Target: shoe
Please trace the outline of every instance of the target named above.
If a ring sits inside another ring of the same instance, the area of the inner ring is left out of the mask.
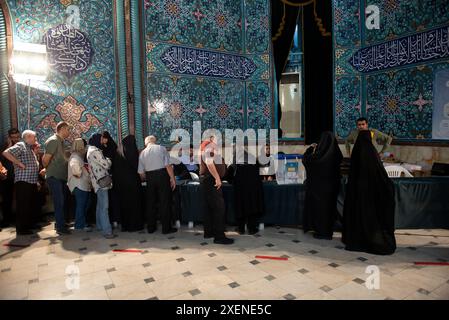
[[[235,230],[236,232],[240,234],[240,235],[245,234],[245,227],[237,227]]]
[[[115,238],[115,235],[111,233],[112,234],[108,234],[104,235],[104,238],[108,239],[112,239]]]
[[[58,235],[67,235],[71,234],[70,230],[67,228],[63,228],[65,229],[57,229],[56,231]]]
[[[158,228],[147,228],[147,232],[151,234],[155,232],[157,229]]]
[[[323,236],[316,233],[312,236],[316,239],[328,240],[332,240],[332,236]]]
[[[30,230],[24,230],[20,231],[17,231],[16,234],[21,235],[30,235],[34,234],[34,232]]]
[[[91,232],[93,229],[90,227],[85,227],[83,228],[75,228],[74,231],[77,232]]]
[[[225,238],[222,238],[214,239],[214,243],[217,244],[229,245],[234,243],[234,240],[229,238],[223,237]]]
[[[256,229],[249,229],[248,232],[249,235],[253,235],[258,233],[259,232],[258,228],[254,228]]]
[[[210,234],[206,233],[204,233],[204,239],[207,239],[214,238],[214,236]]]
[[[176,228],[170,228],[170,229],[164,232],[163,230],[162,234],[169,234],[177,232],[179,230]]]

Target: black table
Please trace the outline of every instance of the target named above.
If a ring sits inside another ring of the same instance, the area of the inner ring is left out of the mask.
[[[396,206],[395,215],[395,224],[397,229],[416,228],[449,228],[449,177],[427,177],[425,178],[394,178]],[[292,225],[297,226],[302,224],[305,194],[305,186],[301,184],[279,185],[275,182],[264,182],[263,187],[266,212],[260,221],[266,224],[282,225],[287,226]],[[190,222],[199,223],[203,222],[202,211],[203,202],[199,189],[199,185],[186,184],[178,186],[181,200],[181,221],[185,223]],[[233,186],[225,183],[222,187],[226,206],[226,218],[228,224],[235,224],[235,215],[233,205]],[[344,178],[339,198],[338,211],[342,213],[346,182]]]
[[[301,224],[302,215],[305,191],[305,186],[301,184],[283,185],[277,185],[275,181],[263,183],[264,197],[266,211],[261,221],[266,224],[296,225]],[[198,185],[187,184],[178,186],[180,188],[181,206],[181,217],[182,222],[193,222],[197,223],[203,221],[203,212],[202,208],[203,202]],[[222,189],[226,207],[226,216],[228,224],[235,224],[234,201],[233,188],[231,184],[223,183]]]

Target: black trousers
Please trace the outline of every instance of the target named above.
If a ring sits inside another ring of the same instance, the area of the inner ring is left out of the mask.
[[[16,197],[16,230],[19,232],[25,231],[30,229],[35,221],[35,217],[37,208],[37,184],[33,184],[21,181],[15,183]]]
[[[217,190],[215,186],[215,179],[210,175],[200,176],[200,189],[202,194],[203,204],[203,215],[204,233],[207,235],[212,236],[216,239],[225,238],[225,204],[221,188]]]
[[[2,202],[1,204],[3,217],[3,221],[0,221],[1,223],[6,225],[7,224],[13,223],[15,222],[15,218],[13,214],[12,207],[13,201],[14,181],[10,179],[7,179],[0,181],[0,190],[2,197]]]
[[[257,231],[258,225],[258,217],[254,214],[250,215],[246,216],[248,217],[241,217],[237,219],[237,223],[239,227],[239,228],[243,229],[245,228],[245,224],[247,224],[248,231]]]
[[[146,210],[147,229],[156,229],[157,223],[157,211],[159,211],[159,215],[162,226],[162,232],[168,232],[171,228],[171,217],[172,195],[172,191],[170,185],[170,179],[166,169],[163,169],[146,172],[146,179],[147,183],[146,194]],[[158,205],[156,209],[156,204]]]

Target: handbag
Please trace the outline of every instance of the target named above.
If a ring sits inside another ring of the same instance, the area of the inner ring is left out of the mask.
[[[111,186],[112,184],[112,179],[111,175],[107,175],[97,180],[97,182],[100,188],[106,188]]]
[[[107,188],[111,186],[113,181],[112,180],[112,176],[109,174],[107,174],[101,178],[98,179],[95,175],[94,170],[89,170],[93,173],[92,174],[97,181],[98,186],[101,188]]]

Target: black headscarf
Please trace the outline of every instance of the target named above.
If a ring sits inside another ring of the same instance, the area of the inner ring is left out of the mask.
[[[337,141],[333,133],[329,131],[326,131],[321,134],[320,139],[314,152],[313,147],[309,147],[304,154],[303,163],[307,170],[307,173],[315,168],[318,168],[320,172],[320,176],[326,175],[334,177],[336,175],[340,175],[339,171],[339,167],[343,157]]]
[[[89,140],[89,145],[94,146],[100,149],[101,149],[102,145],[101,144],[101,134],[97,133],[96,132]]]
[[[114,188],[119,209],[119,214],[122,227],[122,231],[137,231],[143,229],[142,191],[140,178],[137,172],[138,168],[138,159],[139,155],[134,135],[129,135],[122,139],[122,144],[118,151],[114,153],[112,170],[112,174],[114,181]]]
[[[123,155],[124,157],[137,172],[138,167],[139,155],[139,154],[136,142],[136,140],[134,135],[127,135],[126,137],[122,139]]]
[[[101,148],[105,157],[107,157],[111,159],[113,159],[117,150],[117,145],[108,131],[104,131],[101,135],[103,138],[107,138],[108,140],[108,142],[106,146],[102,145]]]
[[[351,155],[351,164],[346,196],[344,206],[344,216],[343,235],[342,240],[346,245],[346,250],[361,251],[376,254],[392,254],[396,248],[396,243],[394,233],[394,211],[395,207],[394,192],[394,186],[390,178],[389,178],[376,150],[372,143],[370,130],[364,130],[359,133]]]
[[[315,149],[311,146],[306,151],[303,158],[303,163],[306,169],[306,192],[305,205],[303,219],[303,232],[314,231],[316,236],[328,239],[332,238],[334,226],[337,215],[337,200],[340,183],[340,165],[343,157],[338,145],[336,138],[332,132],[326,131],[321,134],[320,139]]]

